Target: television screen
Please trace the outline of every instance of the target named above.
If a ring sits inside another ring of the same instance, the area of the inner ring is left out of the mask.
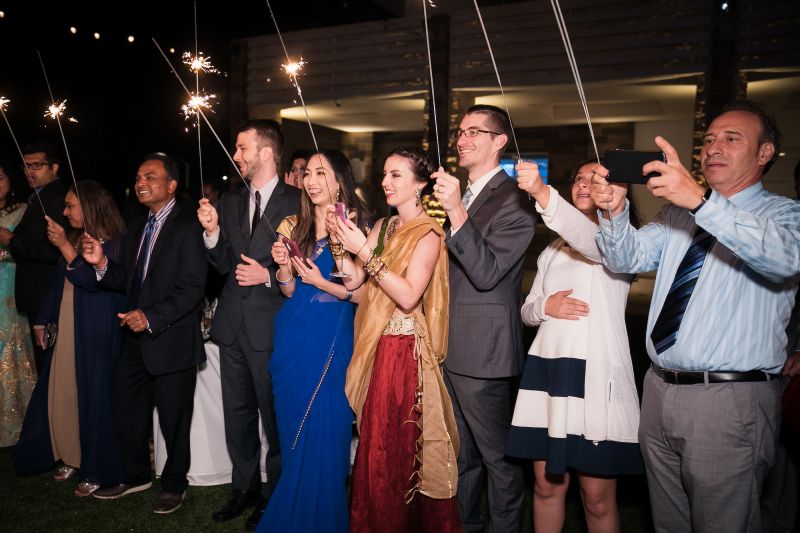
[[[539,172],[543,180],[547,185],[548,181],[548,159],[547,155],[535,154],[522,154],[522,160],[530,162],[534,162],[537,164]],[[500,165],[510,177],[516,179],[517,175],[514,167],[516,163],[516,159],[514,157],[506,156],[501,158]]]

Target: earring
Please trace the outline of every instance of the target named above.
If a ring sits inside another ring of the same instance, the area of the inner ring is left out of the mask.
[[[337,202],[341,202],[341,187],[337,188],[336,201]]]
[[[415,206],[418,207],[419,207],[421,199],[421,189],[419,188],[418,187],[415,191],[416,200],[415,201]]]

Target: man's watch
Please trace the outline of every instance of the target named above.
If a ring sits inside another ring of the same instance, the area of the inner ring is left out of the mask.
[[[694,208],[688,211],[694,216],[699,210],[699,209],[703,207],[709,199],[712,193],[712,188],[708,187],[702,197],[700,204]]]

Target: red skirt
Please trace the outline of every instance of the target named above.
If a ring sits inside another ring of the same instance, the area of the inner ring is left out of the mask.
[[[414,410],[418,371],[414,353],[414,335],[384,335],[378,344],[368,392],[361,418],[360,439],[354,466],[350,516],[352,532],[460,532],[461,528],[456,497],[436,500],[416,492],[409,504],[405,504],[405,496],[415,483],[415,444],[422,431],[415,423],[420,415]]]

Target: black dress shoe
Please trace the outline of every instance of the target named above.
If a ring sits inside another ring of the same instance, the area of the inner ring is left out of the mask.
[[[212,519],[217,522],[225,522],[234,519],[243,513],[246,509],[255,505],[259,502],[260,496],[257,492],[240,490],[234,490],[232,497],[216,511],[212,515]]]
[[[268,500],[264,498],[261,498],[256,505],[256,507],[248,518],[245,524],[245,528],[248,530],[254,530],[257,526],[261,519],[267,506]]]

